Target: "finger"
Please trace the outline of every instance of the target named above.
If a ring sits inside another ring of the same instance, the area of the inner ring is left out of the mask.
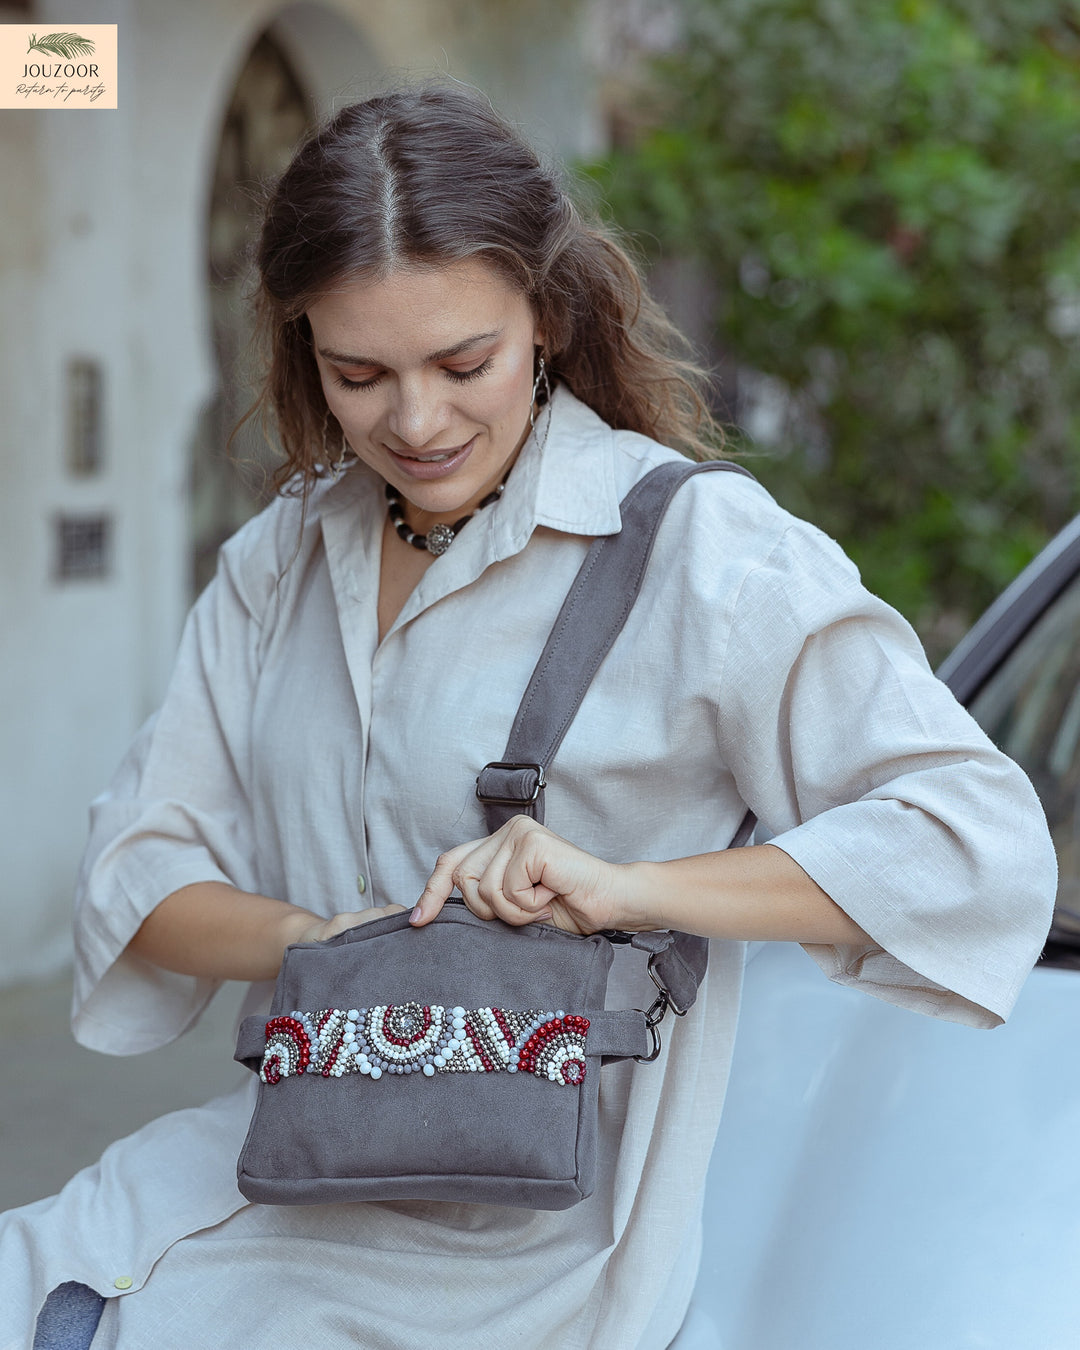
[[[492,902],[503,866],[501,856],[504,847],[502,835],[498,833],[484,841],[460,861],[453,874],[453,880],[470,910],[479,917],[488,920],[498,916]]]
[[[503,878],[503,891],[508,903],[526,912],[534,914],[542,909],[546,909],[559,893],[543,881],[544,869],[544,860],[535,845],[529,841],[522,841],[510,856]]]
[[[525,838],[519,829],[509,832],[479,882],[480,895],[496,917],[512,925],[519,926],[548,919],[551,913],[548,903],[554,893],[548,887],[533,884],[528,864],[523,861]]]
[[[385,906],[369,908],[362,911],[344,912],[334,916],[325,922],[321,930],[319,940],[326,940],[350,928],[361,925],[392,914],[403,912],[404,906],[396,904],[389,904]]]
[[[502,879],[502,890],[507,903],[534,918],[543,912],[550,916],[550,904],[559,892],[544,882],[547,854],[562,841],[549,831],[530,822],[522,822],[521,827],[515,830]]]
[[[410,916],[410,922],[416,926],[423,926],[435,918],[455,887],[454,872],[462,859],[482,841],[473,841],[455,847],[440,855],[419,899]]]
[[[365,923],[380,916],[382,911],[374,909],[360,911],[344,912],[333,916],[324,924],[320,937],[324,941],[348,929]]]

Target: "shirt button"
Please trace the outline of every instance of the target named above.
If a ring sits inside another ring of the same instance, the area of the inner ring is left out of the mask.
[[[367,888],[367,884],[365,876],[362,874],[358,874],[356,878],[356,885],[357,891],[360,895],[364,895]]]
[[[133,1279],[128,1276],[119,1276],[114,1281],[114,1287],[119,1290],[127,1290],[131,1288],[133,1284]]]

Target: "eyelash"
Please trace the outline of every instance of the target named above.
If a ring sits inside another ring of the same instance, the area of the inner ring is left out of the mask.
[[[488,372],[493,359],[489,356],[478,366],[466,371],[457,371],[446,368],[443,373],[453,382],[463,384],[478,379]],[[383,377],[380,375],[364,381],[351,381],[340,373],[335,376],[335,382],[342,388],[348,390],[370,390],[377,386]]]

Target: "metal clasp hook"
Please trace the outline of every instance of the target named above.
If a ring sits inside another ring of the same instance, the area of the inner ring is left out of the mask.
[[[666,993],[661,989],[657,997],[647,1010],[636,1009],[645,1016],[645,1023],[652,1040],[652,1052],[646,1056],[634,1056],[635,1061],[642,1063],[650,1063],[656,1060],[662,1050],[662,1044],[659,1032],[659,1027],[670,1006]]]
[[[677,1017],[683,1017],[689,1012],[689,1007],[679,1008],[672,1000],[670,992],[653,967],[657,956],[653,955],[648,962],[648,974],[659,992],[660,996],[666,1003],[668,1009]]]

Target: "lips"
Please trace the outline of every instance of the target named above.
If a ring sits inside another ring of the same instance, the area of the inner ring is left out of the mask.
[[[431,454],[420,456],[400,455],[400,452],[396,452],[400,457],[408,459],[414,462],[423,463],[439,463],[444,462],[452,457],[459,452],[462,447],[455,448],[438,454]]]
[[[405,474],[415,479],[427,481],[441,478],[453,473],[465,462],[475,445],[477,437],[475,436],[462,446],[436,449],[417,455],[405,454],[388,446],[384,447],[394,463]]]

